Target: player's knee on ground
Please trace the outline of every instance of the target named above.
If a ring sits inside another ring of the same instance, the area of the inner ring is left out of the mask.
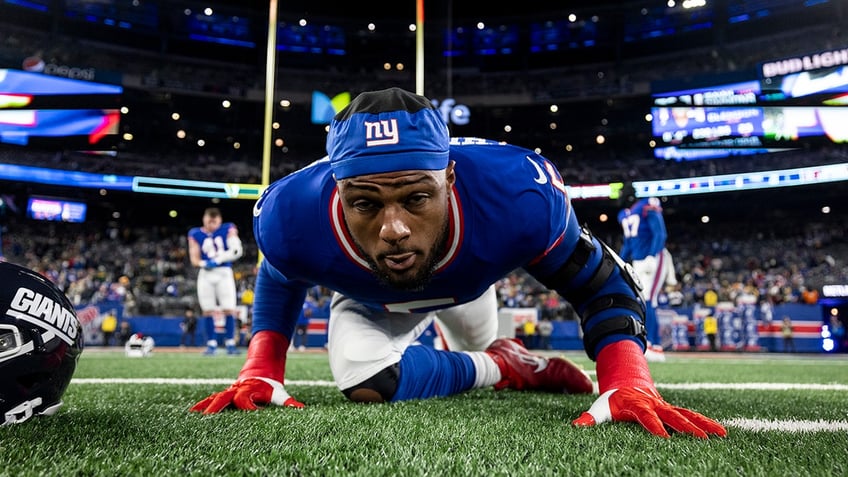
[[[355,402],[370,403],[376,403],[389,402],[392,398],[397,390],[399,374],[399,364],[394,364],[384,369],[365,381],[359,384],[343,390],[342,391],[348,399]]]

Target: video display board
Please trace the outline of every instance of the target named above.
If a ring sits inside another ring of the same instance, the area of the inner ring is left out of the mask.
[[[684,160],[779,151],[798,148],[817,143],[843,143],[848,141],[848,48],[827,56],[828,61],[810,59],[786,60],[764,64],[759,78],[740,82],[713,86],[652,93],[652,132],[657,145],[654,152],[657,158]],[[817,66],[810,69],[802,69],[803,64]]]
[[[121,86],[56,77],[44,74],[10,69],[0,69],[0,142],[14,145],[86,150],[108,149],[115,144],[119,130]]]

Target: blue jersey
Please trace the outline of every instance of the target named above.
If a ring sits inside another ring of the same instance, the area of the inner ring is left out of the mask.
[[[618,222],[622,225],[623,235],[623,243],[620,255],[626,261],[641,260],[647,257],[659,254],[665,246],[667,233],[662,213],[662,209],[659,199],[653,197],[638,200],[631,207],[621,210],[618,215]]]
[[[328,160],[324,158],[270,185],[254,207],[254,236],[264,257],[257,279],[257,298],[254,310],[254,332],[269,329],[289,334],[301,310],[302,301],[308,287],[318,284],[347,296],[368,307],[397,312],[427,312],[468,302],[478,297],[490,286],[520,266],[537,277],[549,277],[564,264],[576,246],[581,232],[558,170],[542,156],[523,148],[475,138],[452,138],[449,158],[455,162],[456,181],[449,197],[449,239],[445,250],[428,285],[421,291],[407,291],[388,287],[379,282],[351,238],[344,221],[340,199]]]
[[[205,232],[202,227],[195,227],[189,230],[188,236],[193,239],[199,244],[201,259],[210,263],[214,261],[215,257],[229,248],[227,243],[227,239],[229,232],[235,225],[229,222],[225,222],[216,230],[212,232]],[[224,262],[217,266],[232,266],[232,262]]]

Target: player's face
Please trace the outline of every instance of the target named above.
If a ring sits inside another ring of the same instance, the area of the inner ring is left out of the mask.
[[[208,230],[213,230],[211,231],[217,230],[221,226],[222,222],[222,217],[219,215],[214,215],[204,214],[203,219],[203,227]]]
[[[353,239],[369,262],[372,269],[382,281],[394,287],[406,290],[419,290],[427,284],[441,255],[444,251],[448,230],[448,202],[449,192],[455,180],[452,163],[445,171],[406,171],[366,175],[339,181],[339,189],[345,220]]]

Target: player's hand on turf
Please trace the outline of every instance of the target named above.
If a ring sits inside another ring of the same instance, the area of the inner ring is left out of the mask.
[[[723,437],[727,435],[726,429],[716,421],[696,412],[669,404],[661,398],[655,389],[640,387],[625,387],[607,391],[599,396],[589,410],[572,422],[576,426],[593,426],[608,421],[637,422],[649,432],[660,437],[669,438],[667,427],[677,432],[688,434],[705,439],[712,435]]]
[[[189,411],[207,414],[214,414],[230,407],[243,410],[256,410],[269,404],[288,407],[303,408],[304,404],[292,398],[284,388],[283,384],[271,379],[259,377],[253,377],[239,380],[225,390],[214,394],[195,404]]]

